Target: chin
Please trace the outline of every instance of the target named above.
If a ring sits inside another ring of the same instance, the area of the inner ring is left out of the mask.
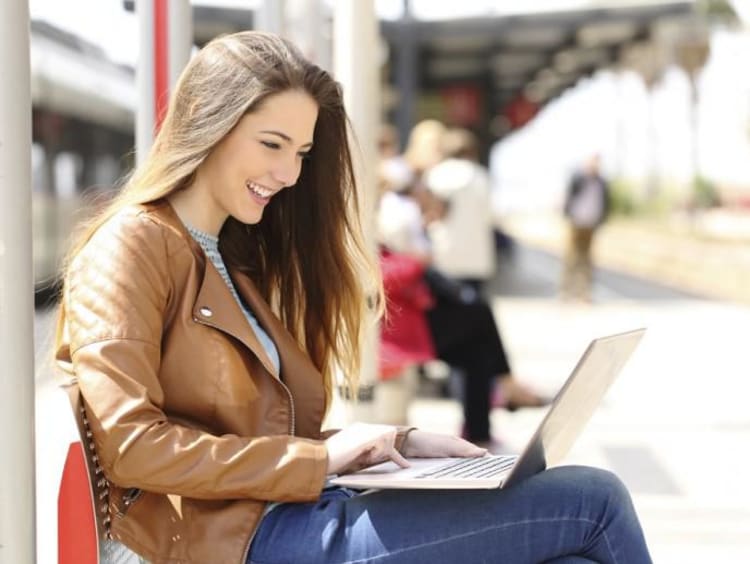
[[[263,210],[257,210],[259,211],[247,212],[239,214],[233,216],[236,220],[244,224],[248,225],[252,225],[256,224],[260,222],[263,216]]]

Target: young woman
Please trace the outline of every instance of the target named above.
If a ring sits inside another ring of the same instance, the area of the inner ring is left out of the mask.
[[[66,271],[57,353],[60,364],[80,390],[92,447],[104,472],[100,481],[107,534],[155,564],[167,563],[324,562],[537,562],[575,555],[601,562],[650,562],[644,539],[627,492],[612,474],[590,468],[558,468],[543,473],[508,491],[362,493],[326,485],[326,476],[388,459],[405,466],[404,456],[481,456],[482,450],[458,438],[378,425],[354,425],[334,433],[320,430],[332,394],[334,366],[340,367],[351,385],[356,385],[359,333],[375,281],[362,241],[340,89],[327,73],[303,59],[291,44],[273,35],[245,32],[213,40],[193,59],[183,73],[152,151],[113,205],[93,223],[73,250]]]

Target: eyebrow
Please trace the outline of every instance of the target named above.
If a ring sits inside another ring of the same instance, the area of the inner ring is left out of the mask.
[[[261,130],[260,133],[272,134],[277,136],[289,143],[293,142],[292,138],[285,134],[279,131],[273,130]],[[313,142],[308,142],[300,146],[303,147],[313,147]]]

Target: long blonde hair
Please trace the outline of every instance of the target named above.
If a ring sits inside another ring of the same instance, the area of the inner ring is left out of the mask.
[[[254,111],[267,97],[289,90],[304,90],[320,107],[314,133],[314,150],[302,169],[296,189],[281,191],[269,204],[259,225],[245,225],[230,217],[220,232],[220,248],[226,263],[248,274],[324,376],[329,399],[332,391],[336,366],[340,367],[350,389],[357,390],[364,320],[372,315],[368,303],[383,303],[378,269],[364,241],[359,216],[359,205],[347,136],[347,120],[340,86],[323,70],[306,60],[290,42],[269,33],[242,32],[213,39],[191,60],[178,81],[163,122],[149,154],[108,207],[87,224],[68,253],[63,275],[74,257],[102,224],[124,207],[158,200],[190,185],[199,165],[246,113]],[[58,322],[57,345],[62,341],[63,313]],[[366,299],[374,287],[377,300]]]

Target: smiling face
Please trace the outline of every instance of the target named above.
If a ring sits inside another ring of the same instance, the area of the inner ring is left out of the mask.
[[[318,104],[306,93],[295,89],[270,96],[254,111],[243,116],[229,134],[220,141],[196,171],[195,182],[174,196],[173,203],[180,216],[194,227],[216,235],[229,215],[244,224],[255,224],[261,220],[265,206],[279,191],[296,183],[304,160],[312,148],[313,134],[318,112]]]

